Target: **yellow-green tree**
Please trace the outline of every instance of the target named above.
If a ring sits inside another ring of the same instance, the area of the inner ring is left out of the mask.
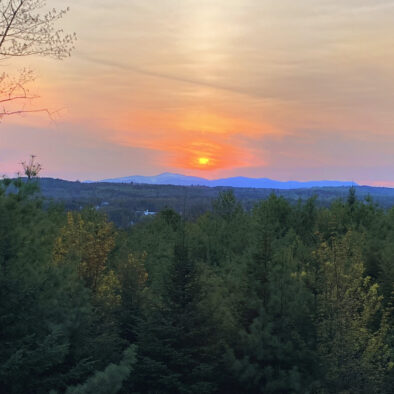
[[[384,377],[389,367],[389,349],[385,341],[388,328],[382,308],[382,298],[378,292],[378,285],[373,283],[370,277],[364,277],[364,267],[362,259],[360,239],[354,233],[348,232],[345,236],[338,238],[333,236],[327,241],[322,243],[320,247],[315,253],[318,266],[318,285],[316,319],[318,352],[322,362],[322,369],[325,375],[325,391],[331,393],[380,393],[384,382]]]
[[[60,232],[60,234],[56,241],[53,256],[55,264],[71,264],[75,269],[79,277],[92,292],[95,298],[100,299],[105,303],[118,303],[117,289],[119,288],[119,282],[114,272],[108,266],[108,258],[115,245],[115,239],[116,233],[112,223],[108,222],[105,217],[98,214],[92,211],[88,211],[81,213],[69,212],[67,215],[67,222]]]

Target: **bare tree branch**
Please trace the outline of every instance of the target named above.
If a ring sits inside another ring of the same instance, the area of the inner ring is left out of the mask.
[[[54,9],[47,12],[42,12],[46,5],[46,0],[0,0],[0,56],[7,58],[7,57],[37,55],[50,56],[61,59],[70,55],[76,38],[75,34],[64,34],[63,29],[55,29],[55,23],[62,18],[68,12],[69,8],[58,11]]]
[[[31,56],[35,55],[52,57],[60,59],[70,56],[76,38],[75,34],[64,34],[63,30],[55,28],[55,24],[68,12],[69,8],[58,11],[54,9],[45,12],[46,0],[0,0],[0,61],[16,57]],[[27,88],[28,84],[34,80],[34,76],[30,70],[25,69],[20,71],[17,76],[11,76],[6,73],[0,74],[0,102],[3,106],[3,111],[0,110],[0,121],[3,117],[17,114],[35,112],[50,112],[46,109],[26,109],[25,107],[17,109],[6,108],[5,105],[25,100],[27,102],[40,96],[30,94]]]

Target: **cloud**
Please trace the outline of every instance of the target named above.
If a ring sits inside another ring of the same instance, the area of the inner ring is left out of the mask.
[[[80,175],[85,171],[93,176],[101,171],[113,176],[127,166],[127,173],[149,173],[177,169],[196,171],[195,157],[201,154],[212,156],[211,174],[222,172],[261,176],[268,175],[284,179],[353,177],[357,180],[373,176],[371,168],[384,174],[388,182],[394,177],[387,169],[392,166],[394,117],[392,113],[394,102],[394,26],[394,1],[373,0],[263,0],[184,0],[155,0],[144,2],[138,0],[82,1],[70,0],[71,12],[64,20],[66,30],[76,31],[78,35],[77,50],[69,61],[58,63],[41,60],[31,63],[41,75],[43,100],[56,107],[67,107],[68,111],[60,119],[66,124],[56,138],[51,134],[48,141],[35,142],[25,122],[17,127],[25,133],[32,147],[38,147],[60,174],[62,164],[75,176],[77,169],[61,150],[64,145],[70,150],[70,157],[78,157]],[[6,156],[27,154],[20,132],[14,130],[0,146]],[[101,164],[93,168],[95,154]],[[36,131],[41,126],[32,121]]]

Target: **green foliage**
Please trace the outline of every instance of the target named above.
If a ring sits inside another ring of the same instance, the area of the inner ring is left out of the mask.
[[[6,180],[0,184],[0,355],[0,391],[7,393],[46,393],[51,389],[63,390],[71,383],[81,381],[98,366],[108,363],[107,354],[103,349],[103,342],[97,332],[95,321],[97,312],[91,301],[90,292],[79,278],[74,265],[59,264],[53,261],[53,249],[65,218],[57,208],[43,210],[40,198],[36,197],[37,185],[34,181],[24,182],[18,179],[13,181]],[[116,336],[110,332],[106,334],[106,346],[113,350]]]
[[[251,210],[252,198],[246,191],[221,192],[215,201],[205,200],[206,213],[187,216],[184,188],[168,187],[169,193],[179,193],[179,204],[124,230],[115,227],[99,210],[85,209],[67,213],[37,197],[37,180],[4,180],[0,184],[0,391],[9,394],[26,393],[163,393],[308,393],[325,394],[392,393],[394,384],[393,286],[394,260],[394,210],[383,211],[369,198],[363,202],[359,189],[342,190],[344,199],[329,204],[313,197],[303,201],[295,195],[292,203],[281,196],[267,193]],[[86,189],[115,196],[123,187],[86,185]],[[147,190],[135,184],[132,189],[140,198]],[[151,187],[152,198],[168,198],[158,194],[160,189]],[[201,198],[202,188],[191,189]]]
[[[155,294],[144,321],[140,324],[137,342],[140,350],[139,354],[140,358],[136,368],[135,379],[131,383],[134,390],[145,392],[146,388],[164,393],[208,393],[213,392],[212,372],[213,366],[207,362],[213,356],[208,354],[205,346],[209,346],[209,331],[206,324],[207,319],[199,308],[199,303],[201,296],[198,271],[195,263],[188,254],[188,250],[181,230],[180,238],[174,246],[173,261],[168,271],[168,279],[160,294]],[[147,381],[151,382],[147,387]]]
[[[98,371],[93,376],[89,377],[85,383],[77,386],[70,387],[66,390],[66,394],[115,394],[119,392],[122,387],[123,382],[125,381],[132,371],[136,360],[136,348],[133,345],[124,351],[123,359],[117,365],[112,363],[107,366],[104,371]]]
[[[34,198],[35,185],[31,183],[23,183],[19,180],[12,182],[4,182],[2,186],[3,190],[0,196],[0,320],[1,333],[0,338],[0,384],[2,392],[12,393],[27,392],[44,392],[57,380],[57,385],[63,385],[65,381],[84,373],[88,365],[85,359],[77,357],[77,345],[86,332],[86,322],[90,317],[91,310],[87,301],[87,293],[75,278],[71,271],[54,266],[51,261],[52,247],[56,233],[57,218],[50,212],[43,211],[40,206],[40,201]]]
[[[338,392],[377,393],[381,392],[390,356],[388,346],[385,342],[386,328],[385,324],[376,324],[382,311],[382,298],[378,292],[378,285],[371,283],[371,278],[363,276],[364,269],[361,257],[359,241],[355,235],[349,232],[339,239],[333,238],[327,242],[323,242],[316,254],[319,262],[319,287],[317,297],[317,305],[316,318],[318,350],[326,372],[325,382],[332,392]]]
[[[43,196],[48,200],[61,201],[68,210],[78,210],[82,207],[98,207],[99,211],[105,212],[116,225],[123,228],[128,228],[133,223],[144,221],[145,217],[136,213],[146,210],[157,212],[169,208],[191,219],[196,219],[212,207],[213,202],[218,198],[220,193],[226,193],[226,188],[197,186],[188,187],[171,185],[155,185],[143,184],[71,182],[57,179],[41,178],[39,182]],[[260,201],[266,199],[273,193],[284,198],[295,205],[300,201],[305,202],[312,198],[316,198],[315,202],[318,207],[329,207],[335,200],[340,199],[346,201],[349,189],[345,187],[314,187],[316,188],[294,189],[290,190],[278,189],[230,188],[238,202],[245,209],[249,211]],[[394,189],[363,186],[355,186],[357,198],[357,205],[362,204],[371,198],[383,208],[387,209],[394,205]]]
[[[316,374],[315,362],[316,357],[310,349],[311,343],[309,335],[313,330],[310,314],[311,297],[305,286],[295,254],[297,239],[295,233],[289,230],[289,208],[284,201],[272,196],[268,201],[263,203],[257,208],[256,239],[253,256],[247,263],[244,294],[241,298],[244,305],[243,326],[239,333],[239,338],[229,352],[229,358],[234,372],[248,392],[259,393],[308,392]]]

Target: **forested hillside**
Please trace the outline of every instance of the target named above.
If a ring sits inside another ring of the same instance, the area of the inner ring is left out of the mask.
[[[321,393],[392,393],[394,388],[393,280],[394,276],[394,208],[383,210],[371,200],[358,199],[356,189],[347,190],[345,199],[322,204],[314,198],[292,203],[275,194],[246,208],[231,191],[221,190],[203,214],[186,216],[168,208],[127,229],[116,227],[100,210],[88,208],[67,211],[61,206],[41,199],[36,180],[4,179],[0,184],[0,393],[109,393]]]
[[[347,199],[348,187],[319,187],[287,190],[256,188],[240,188],[192,186],[156,185],[142,184],[86,183],[65,181],[59,179],[43,178],[39,180],[42,195],[45,199],[63,203],[66,209],[75,210],[90,206],[95,207],[106,214],[117,225],[125,228],[139,220],[139,212],[146,210],[156,212],[166,208],[171,208],[188,218],[196,218],[211,208],[213,200],[217,198],[220,192],[231,189],[243,208],[250,211],[256,203],[262,199],[266,199],[273,193],[284,198],[295,205],[299,200],[305,201],[312,197],[316,197],[316,205],[328,207],[335,200],[339,198]],[[358,198],[362,201],[371,198],[383,208],[389,208],[394,206],[394,189],[365,186],[356,187]]]

